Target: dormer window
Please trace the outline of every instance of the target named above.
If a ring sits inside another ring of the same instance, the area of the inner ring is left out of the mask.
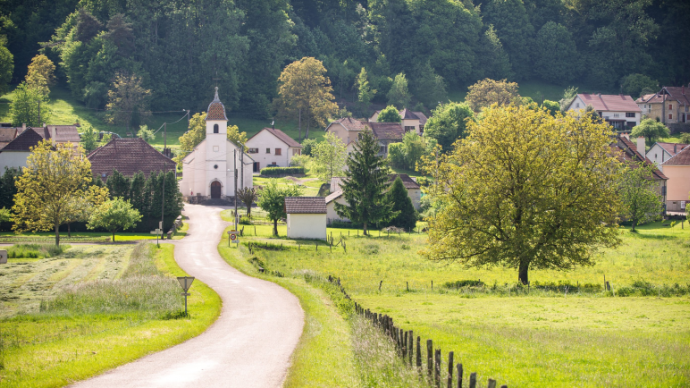
[[[218,124],[214,124],[213,131],[213,133],[219,133],[219,128]]]

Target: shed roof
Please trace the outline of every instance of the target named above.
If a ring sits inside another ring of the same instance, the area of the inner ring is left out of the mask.
[[[325,198],[325,200],[326,204],[327,204],[342,196],[343,195],[343,191],[342,190],[338,190],[334,192],[333,192]]]
[[[609,111],[632,112],[641,112],[641,110],[635,101],[628,95],[612,95],[592,94],[588,94],[578,94],[578,96],[586,105],[590,105],[597,111]]]
[[[285,197],[285,209],[287,214],[325,214],[327,213],[325,197]]]
[[[158,151],[140,138],[124,139],[113,138],[109,143],[91,152],[88,157],[91,163],[91,169],[93,174],[103,177],[103,174],[109,175],[114,169],[126,176],[132,176],[141,170],[147,178],[152,172],[163,171],[174,171],[176,163]]]

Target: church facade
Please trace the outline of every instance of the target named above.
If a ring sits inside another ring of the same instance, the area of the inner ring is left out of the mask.
[[[206,121],[206,138],[199,144],[182,161],[183,174],[180,183],[180,189],[184,197],[190,202],[197,202],[208,199],[228,199],[234,197],[235,187],[234,169],[237,169],[237,189],[239,190],[245,187],[253,188],[252,177],[252,167],[254,162],[250,156],[244,152],[242,148],[227,140],[227,118],[225,108],[219,98],[217,87],[214,98],[208,107]]]

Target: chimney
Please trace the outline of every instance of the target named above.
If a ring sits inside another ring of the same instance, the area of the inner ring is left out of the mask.
[[[677,144],[674,144],[674,154],[678,153],[677,152]]]
[[[26,123],[22,123],[22,131],[23,133],[26,129]]]
[[[56,130],[55,126],[49,126],[49,127],[51,138],[54,144],[56,141]]]
[[[645,142],[645,138],[643,136],[639,136],[637,139],[637,150],[644,158],[646,154]]]

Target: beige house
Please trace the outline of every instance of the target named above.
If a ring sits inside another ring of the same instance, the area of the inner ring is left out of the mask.
[[[633,127],[639,125],[641,120],[642,111],[630,95],[626,95],[579,94],[573,100],[567,110],[570,111],[583,111],[590,105],[602,118],[619,132],[628,131]]]
[[[356,143],[361,133],[366,130],[371,130],[379,142],[379,155],[384,156],[388,155],[388,145],[397,142],[401,142],[405,132],[401,123],[392,123],[364,122],[350,118],[342,118],[329,124],[325,131],[334,134],[340,138],[347,147],[347,150],[350,154],[354,149],[354,143]]]
[[[326,202],[324,197],[286,197],[284,204],[287,217],[287,237],[294,239],[318,239],[327,240],[327,219]]]
[[[645,95],[636,100],[637,105],[641,108],[642,113],[649,118],[655,119],[667,125],[672,124],[680,124],[690,122],[690,91],[684,86],[679,87],[663,87],[658,93]]]
[[[685,212],[688,203],[690,194],[690,147],[685,147],[684,149],[662,165],[663,171],[668,178],[667,201],[667,211],[672,212]]]
[[[404,109],[398,112],[402,120],[401,124],[405,132],[415,131],[420,137],[423,133],[425,125],[427,121],[427,117],[423,112],[419,112],[411,111],[407,109]],[[369,122],[377,122],[379,114],[382,111],[378,110],[369,118]]]
[[[250,138],[245,145],[248,150],[248,154],[253,158],[253,172],[258,173],[263,167],[288,167],[293,156],[301,154],[302,146],[296,141],[279,129],[271,128],[265,128]]]

